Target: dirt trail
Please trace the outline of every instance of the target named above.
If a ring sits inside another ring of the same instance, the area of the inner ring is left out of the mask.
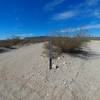
[[[79,57],[72,56],[64,54],[59,58],[61,59],[56,59],[52,62],[60,67],[57,69],[48,70],[48,58],[43,56],[43,51],[44,51],[43,47],[43,43],[36,44],[22,47],[18,49],[8,52],[0,54],[0,100],[66,100],[67,97],[67,100],[100,100],[100,95],[99,97],[100,91],[100,45],[100,41],[91,41],[88,45],[88,46],[93,54],[87,59]]]

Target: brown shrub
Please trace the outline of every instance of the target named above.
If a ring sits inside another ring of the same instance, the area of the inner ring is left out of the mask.
[[[52,50],[53,50],[52,54],[52,58],[54,58],[59,57],[57,56],[61,54],[61,49],[56,46],[53,45]],[[45,53],[48,57],[49,55],[49,47],[48,43],[45,43],[44,48],[45,48],[44,55]]]
[[[56,46],[61,49],[62,52],[66,52],[70,50],[78,49],[82,49],[81,48],[83,45],[84,44],[88,41],[87,40],[85,37],[81,37],[77,36],[72,38],[70,37],[56,37],[52,39],[52,43],[55,47]]]
[[[16,37],[12,39],[8,39],[6,40],[0,41],[0,47],[9,47],[17,45],[21,43],[21,39],[17,37]]]
[[[82,49],[82,47],[86,45],[87,41],[88,41],[86,37],[77,35],[78,36],[72,37],[53,37],[51,38],[52,44],[53,45],[52,50],[53,52],[57,52],[57,54],[65,53],[69,53],[70,52],[71,53],[73,51],[79,49],[77,50]],[[46,49],[50,49],[48,47],[48,44],[46,44],[45,47]],[[56,46],[56,50],[55,48]]]

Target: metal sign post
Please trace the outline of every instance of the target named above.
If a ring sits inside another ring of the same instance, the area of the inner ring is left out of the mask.
[[[50,37],[49,42],[49,69],[52,69],[52,39]]]

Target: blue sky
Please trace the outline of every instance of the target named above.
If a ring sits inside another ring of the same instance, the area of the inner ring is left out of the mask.
[[[37,36],[51,34],[54,32],[57,32],[62,34],[65,33],[70,33],[74,32],[74,33],[80,30],[80,28],[86,30],[92,35],[100,36],[100,0],[0,0],[0,38],[7,38],[13,36]]]

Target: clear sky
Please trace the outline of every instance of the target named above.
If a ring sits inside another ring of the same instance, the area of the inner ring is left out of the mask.
[[[57,32],[63,33],[66,32],[75,32],[81,28],[88,30],[88,32],[92,35],[100,36],[100,0],[0,0],[0,38],[7,38],[11,36],[14,36],[18,35],[23,36],[34,36],[46,35],[56,31]]]

